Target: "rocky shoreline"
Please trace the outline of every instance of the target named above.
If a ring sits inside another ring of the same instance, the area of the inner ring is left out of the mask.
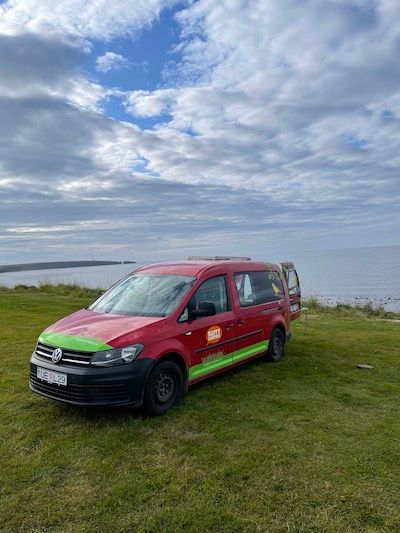
[[[314,295],[310,296],[305,296],[305,298],[314,298],[322,305],[330,306],[331,307],[340,304],[347,304],[353,306],[362,306],[370,304],[373,308],[377,309],[382,308],[386,311],[396,312],[396,313],[400,312],[400,296],[372,297],[365,297],[361,296],[353,297],[331,297]]]

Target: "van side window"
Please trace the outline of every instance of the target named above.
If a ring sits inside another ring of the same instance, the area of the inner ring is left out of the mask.
[[[289,295],[295,295],[299,293],[300,291],[299,282],[297,274],[295,270],[291,269],[290,271],[289,269],[288,283],[289,291]]]
[[[189,305],[190,310],[199,308],[199,303],[204,301],[211,302],[215,304],[217,314],[230,310],[230,306],[227,291],[225,276],[215,276],[205,281],[199,288],[190,300]]]
[[[238,273],[234,276],[236,288],[238,293],[241,308],[242,307],[246,307],[254,304],[255,302],[253,286],[249,273]]]
[[[241,307],[246,307],[279,300],[283,297],[283,289],[281,280],[278,272],[272,271],[260,271],[258,272],[244,272],[235,274],[235,283],[237,290]]]

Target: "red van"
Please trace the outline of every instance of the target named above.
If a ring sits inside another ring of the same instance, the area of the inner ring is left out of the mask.
[[[291,335],[290,322],[299,316],[301,308],[299,282],[292,263],[287,262],[280,265],[246,260],[195,260],[154,264],[137,269],[108,290],[91,305],[62,319],[45,330],[39,337],[30,365],[30,387],[32,391],[55,400],[83,406],[142,405],[149,415],[162,415],[180,400],[190,385],[256,357],[263,356],[276,363],[283,357],[284,345]]]

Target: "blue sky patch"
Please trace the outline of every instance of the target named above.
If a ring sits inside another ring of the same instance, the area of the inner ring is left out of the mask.
[[[345,142],[349,145],[356,150],[361,150],[365,148],[369,143],[367,139],[361,138],[358,137],[353,135],[350,135],[345,138]]]
[[[117,87],[125,91],[141,90],[153,90],[160,87],[163,83],[163,70],[166,63],[173,58],[179,61],[179,54],[171,50],[179,42],[180,30],[179,26],[174,19],[175,10],[164,10],[161,14],[159,20],[155,21],[150,29],[143,29],[136,40],[125,38],[115,39],[109,42],[97,41],[92,41],[92,52],[83,66],[84,70],[89,73],[90,77],[103,85]],[[113,52],[121,55],[129,61],[129,67],[103,73],[96,71],[96,59],[107,52]]]

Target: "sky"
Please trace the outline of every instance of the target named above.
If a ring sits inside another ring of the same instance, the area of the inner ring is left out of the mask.
[[[290,252],[383,245],[399,245],[400,211],[400,1],[394,0],[122,0],[111,2],[105,0],[0,0],[0,263],[94,259],[137,260],[181,259],[189,255],[243,255],[266,260],[271,251],[290,259]]]

